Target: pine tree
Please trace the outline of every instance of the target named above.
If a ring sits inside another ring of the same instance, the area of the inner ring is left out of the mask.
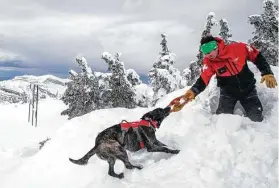
[[[76,58],[76,62],[81,70],[81,72],[77,73],[71,69],[69,77],[71,81],[67,83],[67,88],[61,100],[69,107],[60,114],[62,115],[68,115],[69,119],[79,116],[83,115],[92,111],[100,108],[100,92],[99,87],[98,80],[92,72],[87,63],[86,59],[84,57],[80,58]]]
[[[140,76],[138,75],[134,69],[129,69],[125,70],[127,71],[127,77],[128,81],[133,85],[131,86],[135,86],[143,83],[142,82],[140,79]]]
[[[254,26],[255,30],[253,33],[253,38],[248,41],[248,43],[254,46],[258,49],[260,50],[263,55],[267,60],[268,63],[272,65],[278,66],[278,7],[273,0],[264,0],[263,4],[264,12],[260,15],[253,15],[249,16],[248,21],[250,24]]]
[[[217,23],[215,19],[215,13],[212,12],[211,11],[207,17],[207,21],[205,25],[205,29],[202,33],[201,39],[202,38],[206,36],[211,34],[211,30],[213,26],[217,25]],[[199,51],[196,57],[197,57],[197,65],[199,66],[199,70],[201,68],[203,59],[203,55],[200,49],[200,48],[199,46]],[[196,73],[196,70],[195,71]]]
[[[186,68],[182,71],[182,76],[184,81],[185,79],[185,85],[189,86],[190,85],[193,83],[190,83],[191,79],[191,73],[190,68]],[[191,66],[192,61],[190,64]]]
[[[233,37],[232,36],[231,32],[230,34],[231,31],[228,24],[227,20],[223,19],[220,19],[219,23],[220,27],[220,32],[219,34],[224,41],[226,45],[227,44],[228,44],[232,42],[229,38]]]
[[[208,16],[207,15],[207,20],[204,28],[205,28],[203,32],[202,33],[202,37],[204,37],[211,33],[211,30],[213,26],[217,25],[217,23],[215,19],[215,14],[214,12],[210,12]]]
[[[200,65],[196,62],[198,61],[192,61],[189,66],[190,67],[183,70],[183,74],[182,74],[184,79],[186,80],[186,85],[190,86],[191,85],[192,85],[200,74]]]
[[[175,61],[175,54],[169,51],[169,49],[167,45],[166,35],[161,33],[162,39],[161,43],[162,49],[163,50],[159,53],[160,55],[157,60],[153,65],[153,67],[149,72],[149,82],[153,90],[154,94],[153,101],[153,105],[155,104],[158,99],[166,94],[167,94],[176,90],[184,87],[186,85],[183,85],[182,78],[180,71],[173,66],[173,65]]]
[[[192,80],[188,80],[187,83],[190,84],[194,83],[196,80],[200,75],[200,70],[202,66],[203,56],[202,52],[200,50],[200,45],[199,47],[199,51],[196,57],[197,57],[197,60],[191,62],[189,67],[190,73],[191,74],[188,76],[186,76]],[[210,35],[212,27],[216,25],[217,25],[217,23],[215,19],[215,13],[212,12],[211,11],[207,17],[207,20],[205,25],[204,30],[202,33],[201,38],[206,36],[209,35]]]
[[[132,108],[136,107],[136,101],[135,97],[136,95],[135,90],[132,86],[132,85],[128,80],[127,76],[127,72],[124,66],[124,63],[119,61],[120,54],[118,53],[114,56],[106,52],[105,51],[102,55],[102,59],[104,59],[108,65],[108,69],[112,74],[109,81],[110,93],[107,93],[110,103],[112,107],[121,107]]]

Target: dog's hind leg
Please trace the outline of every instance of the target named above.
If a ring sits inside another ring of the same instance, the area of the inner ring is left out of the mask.
[[[124,174],[123,173],[117,174],[115,173],[114,168],[115,162],[115,158],[110,158],[108,159],[109,169],[108,174],[113,177],[115,177],[120,179],[124,178]]]
[[[122,161],[127,169],[132,169],[136,168],[140,170],[141,168],[142,170],[142,166],[136,165],[132,165],[129,160],[128,157],[126,150],[122,147],[119,147],[120,152],[117,153],[117,155],[115,155],[116,158]]]
[[[94,147],[84,156],[80,159],[76,160],[69,158],[69,160],[73,163],[80,165],[86,165],[88,162],[89,158],[93,156],[96,152],[96,146]]]

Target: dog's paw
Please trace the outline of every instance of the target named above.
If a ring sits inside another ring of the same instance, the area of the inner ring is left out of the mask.
[[[120,173],[119,175],[118,173],[118,178],[120,179],[124,178],[124,173]]]
[[[142,165],[139,165],[135,166],[138,170],[140,170],[144,167]]]
[[[177,154],[181,151],[179,150],[172,150],[171,153],[173,154]]]

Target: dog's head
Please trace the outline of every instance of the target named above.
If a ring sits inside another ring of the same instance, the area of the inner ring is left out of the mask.
[[[158,123],[158,127],[160,127],[161,122],[170,114],[171,108],[169,107],[165,107],[167,108],[162,109],[164,108],[157,108],[143,115],[141,119],[146,120],[152,120],[157,122]]]

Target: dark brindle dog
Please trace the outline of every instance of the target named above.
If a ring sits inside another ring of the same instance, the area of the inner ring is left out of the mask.
[[[114,165],[117,158],[122,161],[127,169],[135,169],[133,168],[141,169],[141,166],[132,165],[129,161],[128,156],[126,150],[133,151],[137,151],[143,148],[146,148],[148,152],[162,152],[176,154],[181,150],[173,150],[166,147],[166,145],[157,140],[155,134],[155,128],[159,128],[161,123],[170,113],[171,107],[166,107],[165,109],[157,108],[143,115],[141,120],[127,128],[128,123],[121,123],[108,128],[103,131],[97,135],[95,142],[95,146],[83,157],[80,160],[68,159],[72,162],[76,164],[83,165],[87,164],[89,158],[95,154],[100,158],[109,162],[109,169],[108,174],[114,177],[120,178],[124,177],[124,173],[116,174],[114,170]],[[123,130],[124,127],[127,130]],[[136,124],[143,124],[139,125]]]

